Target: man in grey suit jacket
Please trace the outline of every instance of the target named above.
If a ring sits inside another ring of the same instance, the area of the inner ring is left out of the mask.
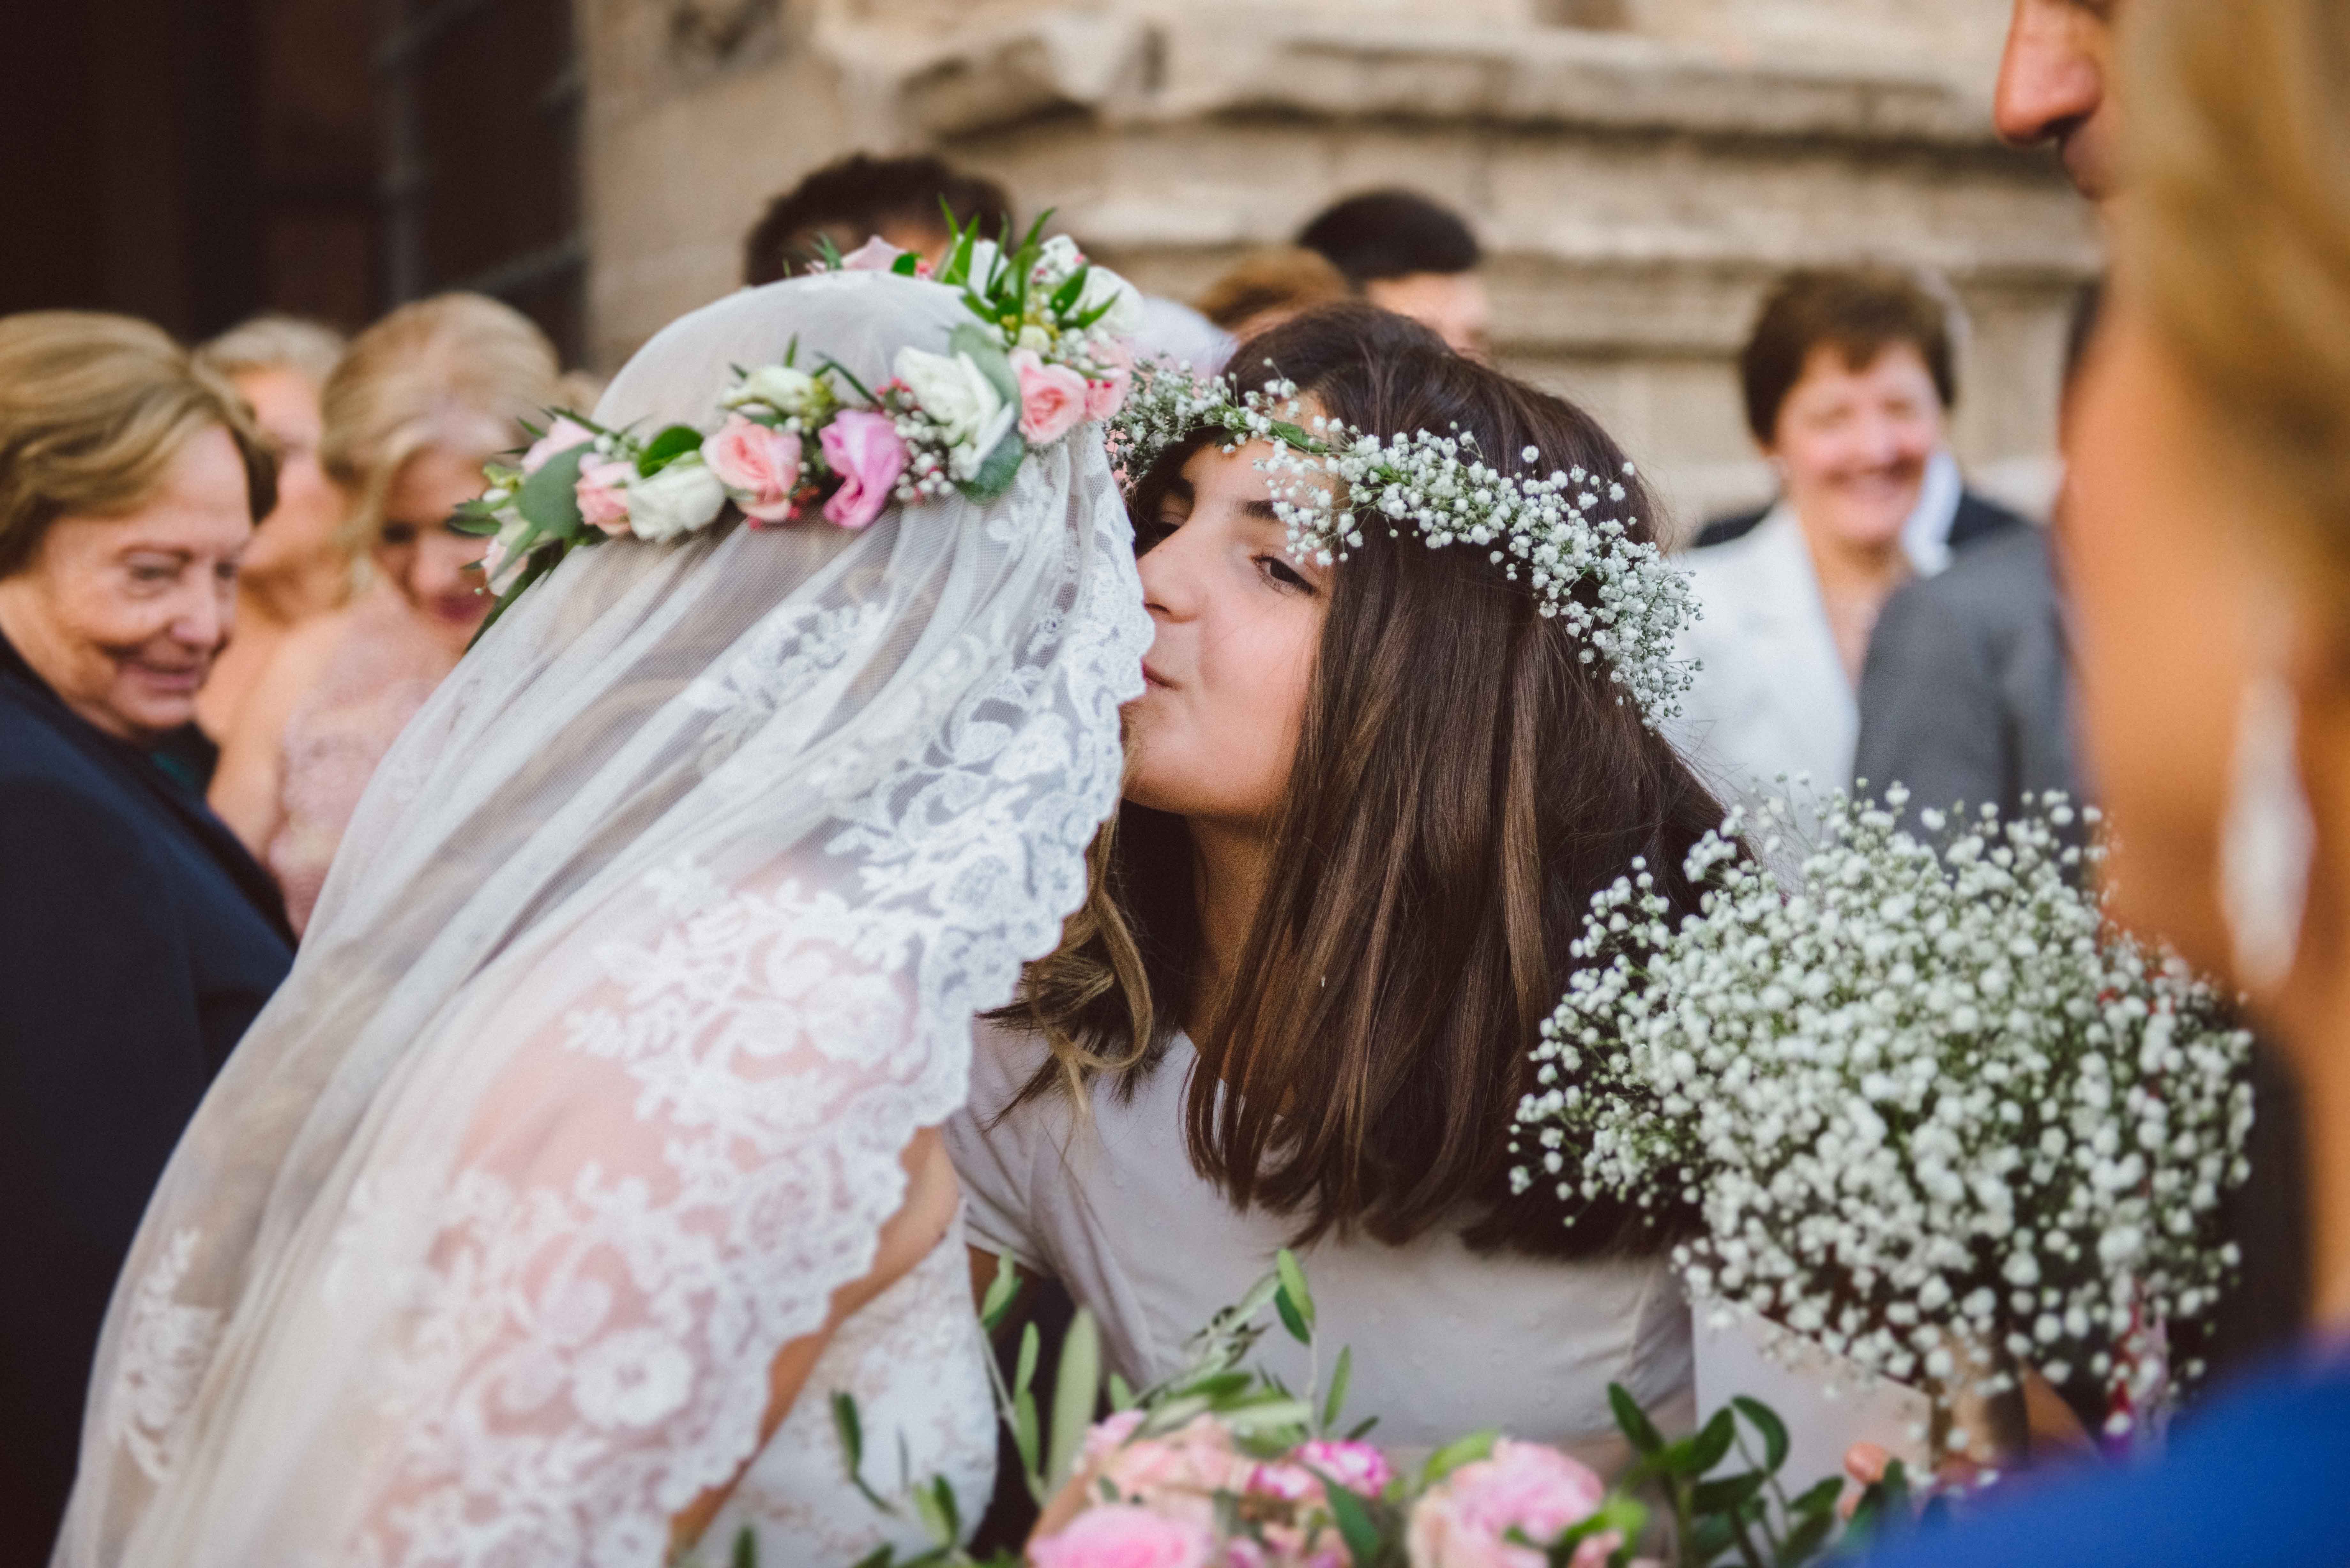
[[[2059,789],[2079,801],[2084,794],[2071,728],[2068,659],[2049,542],[2041,529],[2027,526],[2004,531],[1960,551],[1946,572],[1907,584],[1888,600],[1871,636],[1859,693],[1860,725],[1854,775],[1877,792],[1897,780],[1909,789],[1908,815],[1927,807],[1993,805],[2009,816],[2029,797]]]

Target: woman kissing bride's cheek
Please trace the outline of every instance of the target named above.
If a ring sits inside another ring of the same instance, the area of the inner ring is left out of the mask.
[[[1588,900],[1644,856],[1676,909],[1696,908],[1679,868],[1721,809],[1649,720],[1659,673],[1595,643],[1596,584],[1536,585],[1529,563],[1565,542],[1610,561],[1620,587],[1653,590],[1653,506],[1603,429],[1566,402],[1453,354],[1423,328],[1363,306],[1314,311],[1242,346],[1227,414],[1139,461],[1129,497],[1153,638],[1143,695],[1128,705],[1125,803],[1093,846],[1088,902],[979,1036],[970,1108],[948,1124],[984,1276],[1003,1255],[1062,1281],[1099,1322],[1109,1364],[1138,1388],[1175,1369],[1185,1334],[1243,1292],[1284,1243],[1302,1249],[1328,1345],[1352,1345],[1355,1410],[1407,1449],[1482,1424],[1607,1454],[1610,1380],[1655,1407],[1687,1402],[1690,1322],[1664,1263],[1671,1223],[1509,1182],[1512,1114],[1534,1083],[1529,1051],[1565,983]],[[1337,454],[1269,441],[1267,421],[1388,441],[1419,479],[1344,481]],[[1309,1371],[1268,1340],[1271,1370],[1303,1386]],[[1490,510],[1448,529],[1456,503]],[[1494,494],[1523,503],[1495,522]]]

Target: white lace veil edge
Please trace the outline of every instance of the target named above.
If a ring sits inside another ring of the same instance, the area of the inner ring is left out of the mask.
[[[892,512],[857,535],[818,525],[585,550],[523,599],[403,733],[357,814],[294,971],[207,1096],[149,1208],[99,1343],[79,1476],[56,1564],[658,1563],[674,1514],[753,1455],[776,1351],[822,1324],[832,1292],[869,1268],[880,1226],[903,1199],[902,1148],[962,1102],[973,1013],[1010,999],[1022,961],[1047,950],[1085,891],[1085,850],[1119,787],[1118,705],[1137,693],[1149,637],[1122,504],[1091,429],[1027,462],[1009,495]],[[874,275],[800,281],[739,295],[671,326],[623,370],[598,412],[608,421],[706,421],[727,368],[822,350],[876,385],[899,345],[941,343],[962,307],[934,285]]]

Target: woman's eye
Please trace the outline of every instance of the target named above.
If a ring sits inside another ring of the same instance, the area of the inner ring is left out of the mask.
[[[414,543],[417,536],[417,531],[413,524],[403,523],[387,523],[380,529],[379,537],[381,544],[390,546],[403,546]]]
[[[1279,556],[1268,555],[1256,557],[1256,562],[1264,575],[1274,582],[1283,587],[1302,591],[1309,595],[1315,592],[1313,586],[1285,560]]]
[[[177,576],[177,567],[161,563],[132,563],[130,567],[130,576],[134,583],[144,585],[159,585],[168,583]]]

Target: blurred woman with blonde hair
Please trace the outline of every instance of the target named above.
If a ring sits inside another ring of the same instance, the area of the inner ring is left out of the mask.
[[[235,633],[216,661],[196,701],[197,723],[215,745],[234,730],[238,709],[296,624],[340,607],[351,591],[351,561],[336,536],[343,505],[319,461],[322,393],[344,349],[341,335],[318,323],[271,313],[253,317],[197,348],[197,360],[225,377],[252,409],[255,422],[275,449],[278,475],[276,505],[257,525],[239,571]]]
[[[2336,0],[2132,0],[2121,14],[2123,164],[2115,291],[2074,410],[2061,542],[2075,601],[2085,738],[2112,822],[2116,913],[2242,987],[2299,1077],[2309,1156],[2314,1340],[2300,1355],[2188,1411],[2159,1461],[2045,1488],[1880,1561],[1905,1568],[2050,1563],[2112,1565],[2236,1562],[2307,1568],[2345,1561],[2338,1484],[2350,1471],[2350,7]]]
[[[370,566],[373,581],[348,607],[289,634],[238,715],[211,793],[213,805],[279,879],[296,932],[306,925],[346,826],[376,766],[403,725],[456,663],[490,606],[474,566],[486,545],[445,526],[455,507],[483,489],[482,462],[527,440],[523,425],[557,399],[558,361],[546,337],[515,309],[482,296],[452,293],[401,306],[355,339],[324,389],[320,462],[344,501],[343,545]]]

